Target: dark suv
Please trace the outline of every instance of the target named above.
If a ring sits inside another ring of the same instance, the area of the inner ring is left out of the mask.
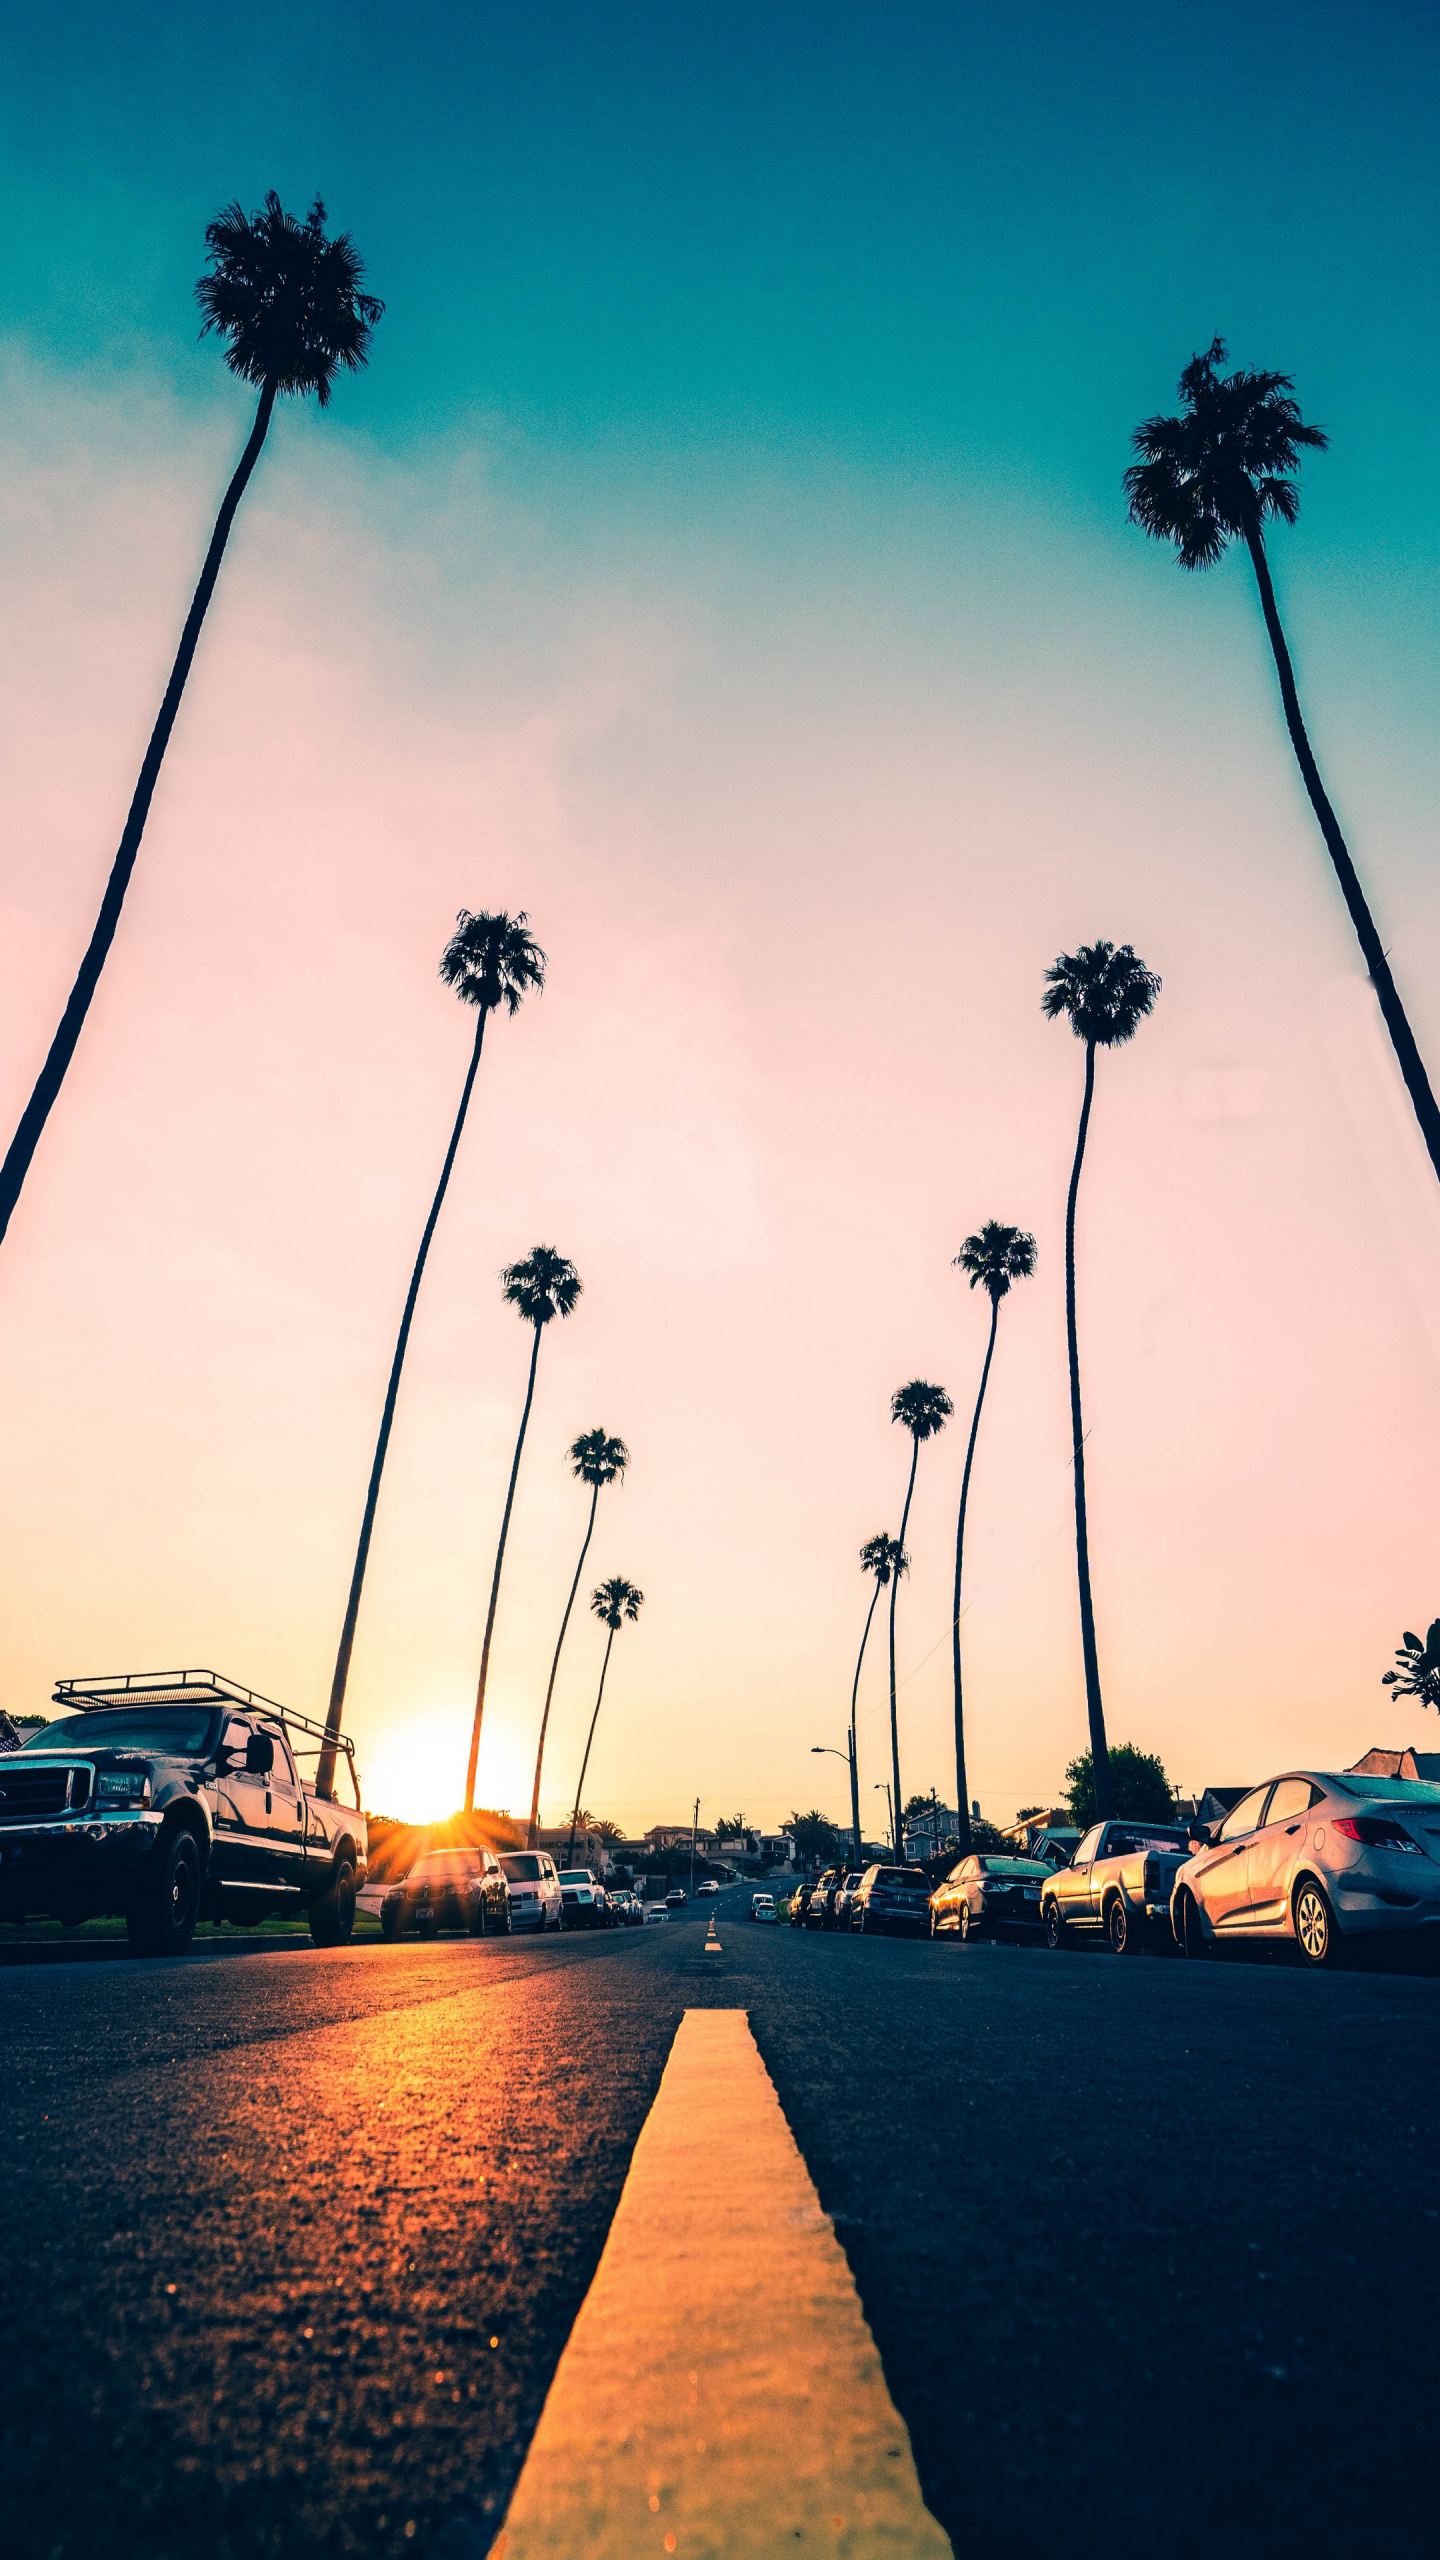
[[[917,1866],[893,1867],[876,1865],[868,1869],[850,1904],[850,1928],[858,1933],[883,1934],[906,1932],[929,1935],[931,1881],[925,1869]]]
[[[495,1857],[483,1849],[463,1847],[425,1852],[408,1874],[388,1891],[381,1906],[380,1923],[383,1935],[390,1940],[411,1928],[420,1937],[435,1937],[441,1930],[464,1931],[471,1935],[508,1934],[512,1923],[507,1883]]]

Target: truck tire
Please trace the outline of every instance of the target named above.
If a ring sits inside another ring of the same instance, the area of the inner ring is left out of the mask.
[[[310,1905],[308,1916],[312,1941],[316,1946],[330,1947],[348,1943],[353,1931],[356,1903],[356,1872],[353,1863],[345,1858],[336,1865],[324,1890]]]
[[[1053,1900],[1043,1908],[1043,1925],[1047,1947],[1053,1951],[1064,1950],[1070,1944],[1067,1927],[1057,1902]]]
[[[1143,1941],[1122,1895],[1117,1894],[1111,1902],[1106,1919],[1106,1934],[1111,1951],[1117,1955],[1133,1955],[1142,1951]]]
[[[201,1886],[200,1859],[196,1842],[188,1829],[178,1828],[161,1839],[126,1915],[128,1943],[135,1953],[148,1956],[179,1956],[190,1945],[198,1916]]]

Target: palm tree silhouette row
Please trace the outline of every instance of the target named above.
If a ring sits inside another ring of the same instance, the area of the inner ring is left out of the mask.
[[[591,1498],[584,1537],[561,1622],[546,1692],[539,1736],[527,1838],[527,1846],[533,1851],[537,1847],[541,1780],[548,1722],[562,1648],[595,1524],[599,1494],[606,1486],[622,1480],[631,1458],[625,1443],[599,1427],[578,1437],[567,1453],[575,1477],[591,1487]]]
[[[1217,563],[1233,538],[1245,541],[1254,571],[1292,745],[1340,886],[1435,1171],[1440,1177],[1440,1112],[1354,864],[1320,776],[1299,705],[1294,671],[1274,592],[1264,538],[1266,520],[1295,524],[1300,501],[1294,482],[1302,449],[1326,450],[1327,433],[1303,420],[1288,374],[1241,369],[1223,376],[1226,347],[1217,336],[1205,354],[1195,356],[1179,377],[1182,415],[1150,417],[1132,438],[1139,459],[1123,475],[1130,517],[1143,531],[1175,545],[1181,567],[1194,571]]]
[[[996,1341],[1000,1303],[1015,1281],[1032,1277],[1036,1262],[1035,1238],[1017,1228],[992,1220],[966,1239],[952,1267],[966,1271],[972,1289],[981,1285],[989,1297],[991,1311],[989,1333],[964,1464],[957,1525],[952,1634],[954,1721],[957,1779],[957,1835],[962,1856],[970,1850],[970,1823],[964,1728],[961,1637],[960,1632],[964,1543],[969,1490],[979,1427]]]
[[[615,1576],[600,1584],[591,1594],[590,1609],[606,1626],[608,1631],[595,1707],[592,1714],[572,1813],[566,1867],[572,1866],[586,1773],[603,1696],[613,1641],[624,1620],[635,1622],[644,1603],[644,1594],[624,1577]]]
[[[891,1421],[902,1424],[912,1435],[912,1456],[897,1545],[903,1551],[921,1443],[940,1432],[953,1411],[952,1401],[942,1387],[914,1379],[895,1392],[891,1400]],[[891,1576],[888,1619],[889,1649],[889,1700],[893,1793],[893,1817],[896,1860],[903,1856],[901,1829],[903,1798],[900,1785],[896,1663],[896,1609],[900,1577],[898,1571]]]
[[[583,1288],[573,1264],[543,1243],[502,1273],[502,1296],[534,1330],[526,1392],[499,1535],[482,1648],[466,1781],[464,1811],[472,1812],[491,1649],[501,1577],[520,1464],[532,1406],[541,1337],[545,1326],[555,1318],[570,1315]]]
[[[857,1724],[858,1688],[872,1624],[881,1589],[908,1569],[910,1560],[898,1541],[881,1531],[867,1540],[858,1554],[862,1571],[875,1575],[875,1582],[865,1620],[852,1689],[849,1735],[849,1748],[854,1858],[857,1866],[861,1863],[861,1829],[859,1803]]]
[[[1109,1819],[1115,1811],[1105,1731],[1091,1591],[1075,1287],[1075,1226],[1077,1199],[1093,1097],[1096,1048],[1119,1046],[1130,1039],[1153,1007],[1162,985],[1127,946],[1100,941],[1071,955],[1061,955],[1047,971],[1042,1009],[1047,1018],[1068,1017],[1074,1035],[1085,1043],[1085,1084],[1066,1213],[1066,1291],[1077,1561],[1082,1640],[1097,1813]]]
[[[48,1117],[64,1082],[117,928],[154,792],[235,515],[266,438],[277,396],[315,394],[320,407],[327,406],[336,372],[361,370],[385,305],[361,290],[362,265],[347,234],[325,237],[325,208],[318,195],[303,224],[286,214],[273,191],[249,218],[233,203],[206,227],[209,272],[195,286],[203,317],[201,336],[214,331],[226,339],[225,362],[240,379],[259,387],[259,401],[249,438],[225,493],[87,949],[45,1060],[0,1169],[0,1236],[3,1240]]]
[[[350,1665],[379,1494],[414,1313],[430,1247],[451,1176],[478,1072],[487,1018],[503,1004],[513,1018],[526,992],[543,990],[546,956],[528,931],[528,916],[462,910],[439,963],[439,975],[476,1014],[475,1036],[452,1133],[413,1268],[388,1381],[327,1710],[325,1741],[317,1766],[316,1793],[328,1797],[333,1787],[335,1748],[341,1728]]]

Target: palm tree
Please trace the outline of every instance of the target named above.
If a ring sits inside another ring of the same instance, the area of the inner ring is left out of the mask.
[[[913,1437],[912,1457],[901,1521],[898,1544],[902,1552],[917,1470],[919,1445],[941,1430],[954,1410],[951,1400],[943,1388],[914,1379],[893,1394],[891,1401],[891,1421],[903,1424]],[[896,1608],[900,1576],[896,1571],[890,1580],[889,1623],[889,1698],[894,1818],[896,1823],[896,1858],[902,1855],[897,1822],[902,1804],[899,1766],[896,1661]]]
[[[868,1539],[858,1553],[862,1571],[875,1575],[875,1585],[865,1620],[852,1689],[849,1735],[849,1751],[855,1862],[858,1866],[861,1856],[861,1830],[859,1806],[857,1724],[858,1688],[870,1631],[881,1589],[909,1568],[910,1559],[898,1542],[882,1531]]]
[[[972,1288],[983,1286],[991,1302],[990,1328],[965,1459],[957,1526],[952,1637],[952,1654],[957,1784],[958,1835],[962,1855],[970,1848],[970,1822],[964,1736],[961,1635],[960,1630],[964,1538],[969,1489],[980,1420],[996,1342],[999,1305],[1015,1281],[1033,1276],[1036,1260],[1035,1238],[1020,1229],[992,1220],[966,1239],[952,1266],[967,1273]]]
[[[532,1851],[537,1845],[541,1778],[548,1721],[561,1651],[595,1523],[599,1491],[622,1478],[630,1460],[626,1444],[599,1427],[578,1437],[567,1452],[573,1475],[593,1489],[586,1530],[562,1619],[549,1678],[538,1743],[527,1843]]]
[[[1096,1648],[1090,1580],[1075,1285],[1075,1224],[1077,1197],[1093,1096],[1096,1047],[1115,1047],[1129,1040],[1152,1009],[1162,982],[1146,969],[1131,947],[1100,941],[1071,955],[1061,955],[1047,971],[1042,1009],[1049,1020],[1065,1015],[1086,1051],[1084,1094],[1067,1205],[1066,1232],[1066,1284],[1078,1581],[1088,1714],[1099,1817],[1110,1818],[1114,1811]]]
[[[472,1811],[491,1648],[503,1562],[521,1458],[532,1405],[541,1336],[545,1326],[557,1316],[566,1317],[573,1310],[583,1287],[573,1264],[543,1243],[502,1273],[502,1295],[533,1328],[534,1336],[524,1403],[498,1541],[482,1649],[467,1774],[464,1810]]]
[[[51,1045],[0,1170],[0,1241],[6,1232],[44,1127],[67,1073],[116,930],[154,791],[237,508],[265,441],[276,396],[314,393],[323,409],[338,370],[362,370],[385,305],[360,289],[363,268],[347,233],[326,239],[324,206],[318,196],[303,224],[285,213],[273,191],[249,218],[233,203],[206,227],[209,273],[195,287],[204,315],[201,336],[213,330],[228,340],[224,361],[238,377],[260,388],[251,432],[220,509],[88,947]]]
[[[1382,1675],[1382,1685],[1394,1688],[1397,1697],[1410,1696],[1427,1706],[1440,1708],[1440,1618],[1430,1624],[1424,1642],[1413,1632],[1405,1632],[1395,1655],[1396,1668]]]
[[[440,960],[439,975],[476,1014],[475,1037],[453,1130],[415,1262],[394,1353],[373,1461],[327,1712],[325,1743],[317,1765],[316,1792],[327,1797],[332,1790],[336,1744],[341,1729],[349,1669],[382,1476],[419,1288],[464,1127],[480,1060],[487,1017],[503,1003],[513,1018],[526,992],[543,990],[546,956],[528,932],[528,916],[462,912]]]
[[[1327,433],[1303,421],[1289,375],[1240,369],[1223,376],[1226,346],[1217,336],[1205,354],[1195,356],[1179,378],[1184,414],[1146,419],[1132,437],[1139,460],[1123,475],[1131,520],[1155,538],[1174,542],[1181,566],[1194,570],[1215,564],[1233,538],[1245,541],[1254,570],[1292,746],[1335,871],[1434,1168],[1440,1176],[1440,1112],[1356,870],[1323,784],[1302,718],[1290,654],[1280,619],[1263,536],[1267,519],[1294,524],[1300,500],[1294,482],[1302,449],[1326,450]]]
[[[575,1835],[579,1826],[581,1802],[591,1748],[600,1710],[614,1637],[624,1620],[635,1622],[644,1603],[644,1594],[625,1578],[617,1576],[606,1580],[591,1593],[590,1609],[606,1625],[608,1632],[596,1702],[589,1728],[572,1817],[566,1863],[567,1867],[573,1862]]]

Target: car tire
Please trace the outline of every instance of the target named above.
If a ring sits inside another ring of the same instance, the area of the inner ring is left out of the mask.
[[[978,1934],[968,1900],[961,1904],[958,1922],[959,1935],[962,1943],[970,1945]]]
[[[380,1917],[381,1937],[387,1942],[393,1942],[399,1934],[399,1914],[382,1906]]]
[[[1042,1913],[1042,1923],[1047,1947],[1052,1951],[1062,1951],[1069,1947],[1069,1933],[1058,1903],[1053,1900]]]
[[[189,1947],[199,1914],[201,1882],[199,1849],[191,1833],[183,1827],[162,1838],[146,1870],[137,1893],[126,1914],[127,1940],[134,1953],[147,1956],[179,1956]]]
[[[1105,1932],[1111,1952],[1118,1956],[1135,1955],[1141,1951],[1142,1940],[1123,1897],[1117,1894],[1112,1901],[1106,1916]]]
[[[1339,1970],[1345,1963],[1346,1949],[1327,1895],[1314,1878],[1306,1876],[1298,1881],[1292,1897],[1292,1919],[1301,1962],[1311,1970]]]
[[[310,1905],[308,1916],[312,1941],[316,1946],[331,1947],[347,1943],[353,1934],[356,1905],[356,1870],[351,1860],[343,1859],[336,1866],[322,1894]]]
[[[1186,1959],[1192,1961],[1207,1961],[1212,1953],[1212,1942],[1204,1930],[1199,1908],[1192,1894],[1187,1892],[1181,1897],[1177,1941],[1181,1952]]]

